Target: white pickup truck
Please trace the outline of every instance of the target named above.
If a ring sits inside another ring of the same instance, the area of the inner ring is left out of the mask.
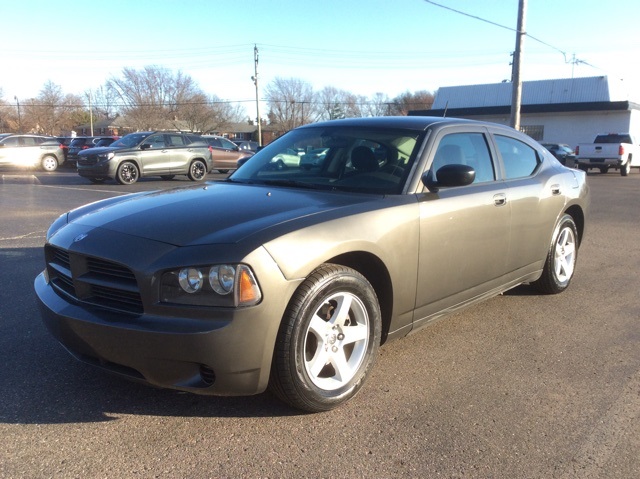
[[[579,144],[576,148],[576,160],[578,168],[587,171],[591,168],[597,168],[603,173],[607,173],[610,168],[619,169],[622,176],[627,176],[630,172],[632,167],[640,168],[640,143],[628,133],[610,133],[596,136],[594,142],[589,144]]]

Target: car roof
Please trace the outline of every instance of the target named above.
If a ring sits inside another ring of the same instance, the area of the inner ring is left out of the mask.
[[[436,124],[445,124],[449,125],[460,124],[485,124],[487,123],[473,120],[443,117],[415,116],[385,116],[380,117],[352,118],[326,121],[305,125],[300,128],[327,127],[333,126],[348,127],[368,127],[391,128],[401,128],[417,130],[425,130],[430,126]],[[497,124],[494,126],[502,126]]]

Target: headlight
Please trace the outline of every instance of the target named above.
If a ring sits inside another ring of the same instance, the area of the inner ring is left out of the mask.
[[[249,306],[259,303],[262,298],[261,291],[251,269],[246,265],[239,264],[235,265],[218,265],[195,267],[187,267],[164,273],[161,280],[161,302],[198,306],[224,306],[228,307]]]
[[[98,154],[98,159],[103,161],[107,161],[111,159],[115,156],[114,152],[108,152],[110,153],[99,155]]]

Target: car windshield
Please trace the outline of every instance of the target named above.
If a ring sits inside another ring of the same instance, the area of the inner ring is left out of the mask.
[[[228,181],[256,184],[269,184],[295,187],[386,194],[400,194],[416,156],[421,133],[411,130],[398,130],[336,126],[302,127],[288,133],[259,151],[230,177]]]
[[[97,142],[95,146],[98,147],[109,146],[115,141],[112,139],[108,139],[104,138],[106,139],[101,139]]]
[[[116,141],[109,146],[119,148],[129,148],[133,147],[137,145],[150,135],[150,133],[134,133],[127,135]]]

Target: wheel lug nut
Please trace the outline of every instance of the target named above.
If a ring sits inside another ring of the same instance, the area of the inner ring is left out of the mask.
[[[338,347],[334,345],[332,348],[332,350],[335,354],[338,350]]]
[[[341,334],[338,334],[337,339],[341,341],[344,340],[345,336],[343,333],[339,333]]]

